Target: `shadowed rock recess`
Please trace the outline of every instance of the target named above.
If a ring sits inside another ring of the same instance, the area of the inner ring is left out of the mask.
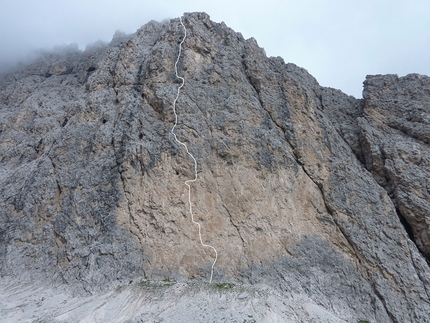
[[[205,13],[193,13],[182,16],[187,32],[178,69],[185,82],[176,105],[179,117],[177,138],[186,143],[198,162],[198,181],[192,184],[192,202],[196,220],[202,224],[204,242],[214,246],[219,252],[212,285],[207,284],[214,255],[211,249],[202,247],[188,210],[188,194],[183,181],[193,178],[193,162],[171,136],[173,121],[172,103],[180,82],[175,76],[174,65],[184,32],[179,19],[148,23],[132,35],[116,34],[110,44],[90,46],[83,52],[70,49],[47,55],[0,80],[0,232],[1,313],[9,322],[43,319],[47,322],[183,322],[397,322],[430,322],[430,77],[414,74],[368,76],[364,83],[363,99],[356,99],[334,89],[322,87],[306,70],[275,57],[268,58],[253,38],[246,40],[223,23],[213,23]],[[101,306],[91,294],[107,298]],[[64,293],[64,303],[53,301]]]

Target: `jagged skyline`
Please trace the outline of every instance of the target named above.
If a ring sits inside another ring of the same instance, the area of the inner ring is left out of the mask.
[[[149,22],[136,33],[122,39],[119,34],[109,46],[93,46],[87,52],[65,51],[58,55],[50,55],[0,79],[0,312],[4,322],[170,322],[396,322],[429,323],[430,195],[430,119],[430,77],[413,74],[401,78],[391,75],[367,76],[363,99],[356,99],[334,89],[323,87],[304,69],[275,57],[268,58],[254,39],[247,39],[202,13],[189,13],[164,23]],[[190,155],[176,143],[183,142],[197,161],[190,164]],[[215,246],[218,256],[215,268],[212,250],[201,244]],[[194,176],[197,180],[187,194],[186,185]],[[200,238],[196,224],[202,223]]]
[[[221,0],[216,2],[188,0],[178,3],[171,0],[160,2],[146,0],[106,1],[75,1],[66,3],[50,0],[31,2],[23,0],[4,0],[0,14],[0,66],[27,59],[36,48],[50,49],[54,46],[75,43],[82,49],[88,44],[100,39],[107,42],[111,40],[116,29],[130,34],[149,21],[180,17],[184,12],[205,11],[217,22],[223,21],[234,30],[242,32],[245,38],[254,37],[269,56],[279,56],[306,69],[315,76],[321,85],[338,88],[348,94],[361,97],[362,82],[367,74],[396,74],[400,76],[410,73],[430,74],[430,66],[427,62],[430,51],[430,36],[427,32],[430,28],[430,3],[424,0],[410,1],[391,1],[379,0],[366,3],[351,1],[338,2],[333,0],[317,1],[306,0],[301,2],[272,0],[250,4],[245,1],[229,1]]]

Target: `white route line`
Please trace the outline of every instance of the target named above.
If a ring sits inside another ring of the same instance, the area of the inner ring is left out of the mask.
[[[216,249],[212,246],[204,243],[202,238],[201,229],[201,224],[194,220],[194,215],[192,210],[191,193],[191,187],[189,183],[194,183],[197,179],[197,162],[194,156],[190,153],[186,144],[177,139],[177,137],[174,131],[177,125],[178,121],[178,116],[176,112],[176,103],[178,99],[181,90],[185,83],[185,79],[178,75],[177,65],[180,59],[183,44],[187,35],[187,31],[185,26],[182,21],[182,19],[180,16],[180,22],[183,28],[185,33],[183,38],[179,45],[179,52],[174,66],[175,70],[176,77],[182,81],[181,85],[178,88],[176,97],[173,102],[173,110],[175,118],[174,125],[171,130],[171,134],[173,135],[176,142],[181,145],[185,148],[186,152],[192,159],[194,163],[194,179],[189,180],[185,181],[185,184],[188,188],[188,195],[189,209],[191,217],[193,223],[198,226],[198,233],[200,242],[203,247],[207,247],[212,249],[215,253],[215,259],[213,262],[211,269],[211,273],[209,283],[211,283],[213,277],[214,267],[217,261],[218,257],[218,253]]]

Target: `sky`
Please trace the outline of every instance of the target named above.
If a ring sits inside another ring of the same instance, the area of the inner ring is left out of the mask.
[[[411,73],[430,75],[430,0],[261,0],[257,1],[233,0],[93,0],[0,0],[0,69],[13,63],[31,58],[38,49],[48,50],[60,46],[76,43],[81,49],[98,40],[109,42],[117,30],[127,33],[132,33],[151,20],[159,21],[179,17],[185,12],[204,11],[216,22],[224,21],[227,25],[247,38],[254,37],[260,46],[264,48],[268,56],[280,56],[287,62],[294,63],[304,68],[317,79],[320,85],[339,89],[358,98],[362,97],[362,85],[366,75],[381,74],[397,74],[401,76]]]

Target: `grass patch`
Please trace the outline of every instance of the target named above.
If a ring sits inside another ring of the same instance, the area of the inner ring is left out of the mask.
[[[235,284],[231,283],[214,283],[213,286],[216,290],[220,290],[221,291],[233,289],[235,286]]]
[[[121,285],[120,285],[116,287],[115,292],[120,292],[125,289],[125,286]]]
[[[148,288],[160,288],[174,286],[172,285],[176,284],[176,281],[167,279],[165,279],[161,281],[156,281],[148,280],[144,279],[146,280],[142,280],[137,284],[141,287]]]

